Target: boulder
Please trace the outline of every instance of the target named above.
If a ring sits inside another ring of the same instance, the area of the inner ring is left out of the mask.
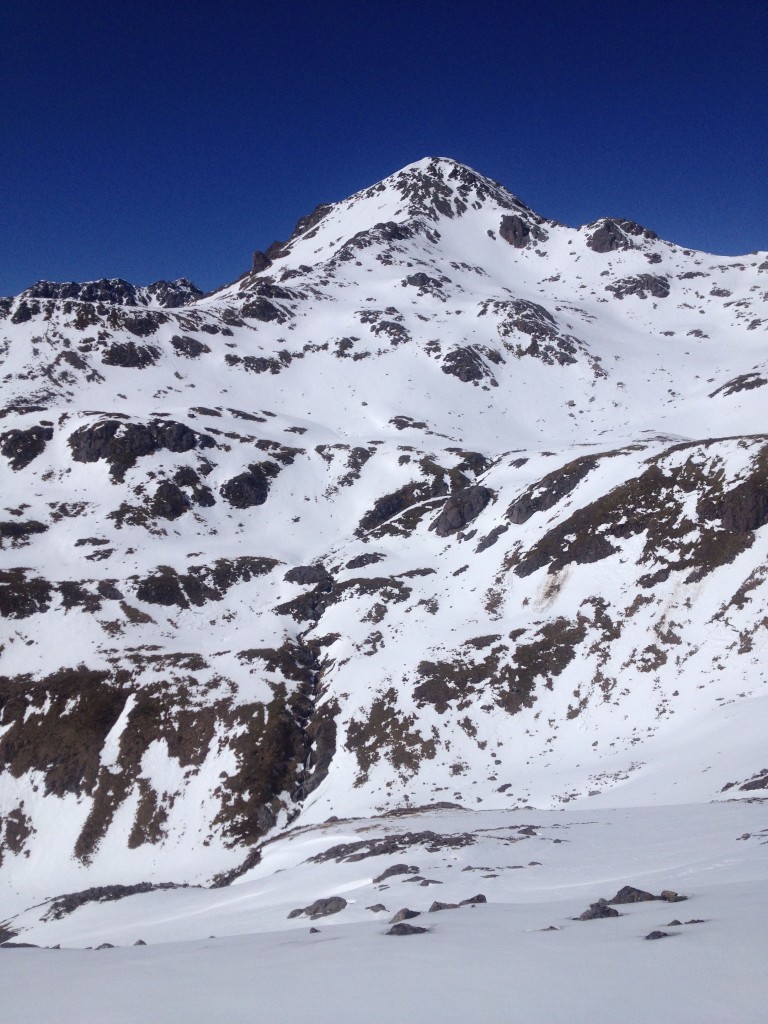
[[[605,899],[600,899],[596,902],[591,904],[589,908],[573,920],[585,921],[619,916],[619,912],[609,906]]]
[[[270,481],[278,472],[278,468],[276,464],[269,462],[249,466],[247,471],[237,475],[224,483],[220,489],[221,496],[232,506],[239,509],[243,509],[264,504],[268,497]]]
[[[669,890],[663,890],[658,898],[667,902],[679,902],[687,900],[687,896],[678,894],[677,892]]]
[[[388,935],[409,935],[425,933],[429,930],[423,927],[411,925],[405,922],[401,922],[392,926],[386,933]]]
[[[623,886],[612,899],[608,901],[611,904],[628,904],[656,900],[660,898],[648,892],[631,886]]]
[[[394,915],[390,921],[390,924],[396,924],[400,922],[420,916],[420,912],[415,911],[408,908],[403,908]]]
[[[485,508],[493,497],[493,492],[487,488],[479,485],[474,485],[462,489],[451,495],[446,501],[442,511],[429,528],[435,531],[439,537],[446,537],[458,531],[476,518]]]
[[[309,906],[305,908],[305,912],[310,918],[315,919],[320,917],[327,916],[340,912],[347,906],[347,902],[344,898],[337,896],[330,897],[316,900]]]

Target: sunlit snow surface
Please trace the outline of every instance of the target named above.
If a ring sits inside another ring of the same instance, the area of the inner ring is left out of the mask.
[[[686,1024],[729,1024],[764,1020],[766,916],[768,912],[768,815],[762,802],[603,810],[488,812],[443,810],[386,819],[348,821],[287,835],[266,848],[262,864],[228,889],[158,892],[105,904],[91,904],[57,922],[34,926],[35,911],[27,912],[25,940],[62,949],[0,950],[3,1019],[23,1024],[54,1020],[62,1024],[133,1024],[138,1020],[203,1024],[268,1020],[289,1023],[304,1015],[320,1024],[407,1019],[421,1024],[542,1020],[556,1024],[621,1021],[635,1024],[666,1018]],[[425,831],[450,838],[469,836],[474,844],[455,849],[412,846],[404,853],[312,865],[308,859],[337,845]],[[667,888],[689,897],[684,903],[648,902],[618,907],[621,917],[583,922],[572,920],[600,897],[611,899],[625,883],[657,893]],[[290,911],[332,894],[346,898],[347,907],[332,917],[286,919]],[[429,928],[426,934],[387,936],[388,920],[404,906],[422,913],[410,923]],[[455,902],[483,893],[488,903],[429,913],[431,901]],[[418,868],[418,876],[396,875],[377,885],[372,880],[395,862]],[[656,929],[670,934],[657,942],[643,939]],[[96,950],[103,941],[119,948]],[[412,877],[433,880],[425,887]],[[380,903],[387,911],[366,909]]]

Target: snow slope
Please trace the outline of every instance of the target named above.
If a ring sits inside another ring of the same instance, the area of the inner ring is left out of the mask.
[[[287,1022],[307,1013],[320,1023],[366,1019],[377,1024],[398,1015],[417,1022],[544,1020],[565,1024],[622,1020],[634,1024],[663,1017],[689,1024],[725,1024],[762,1020],[765,997],[763,958],[766,907],[765,804],[738,802],[612,811],[430,811],[399,817],[349,821],[290,832],[265,848],[262,863],[228,889],[175,889],[87,905],[62,918],[34,923],[48,907],[27,913],[24,940],[62,948],[0,950],[5,1014],[20,1024],[54,1018],[62,1022],[128,1024],[138,1019],[193,1022],[270,1020]],[[612,898],[627,883],[656,896],[665,888],[688,898],[681,902],[649,901],[615,906],[619,916],[587,921],[574,920],[594,901]],[[329,895],[347,902],[339,912],[312,920],[290,912]],[[408,936],[388,936],[389,921],[403,906],[415,911],[409,923],[428,931]],[[486,902],[429,912],[434,901],[453,903],[482,896]],[[643,941],[654,930],[666,933],[659,941]],[[381,853],[381,842],[401,844]]]

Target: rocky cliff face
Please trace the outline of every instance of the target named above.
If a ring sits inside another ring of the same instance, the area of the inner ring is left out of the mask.
[[[0,425],[0,614],[3,622],[0,655],[0,872],[31,890],[82,889],[91,884],[201,880],[237,870],[266,836],[286,825],[446,800],[484,807],[610,802],[621,787],[640,783],[663,800],[673,800],[675,777],[656,771],[660,750],[674,751],[750,702],[762,708],[768,503],[768,430],[765,413],[768,264],[764,254],[728,259],[682,250],[627,220],[604,220],[577,230],[544,220],[501,186],[450,160],[423,160],[341,203],[321,206],[237,282],[204,299],[187,281],[140,290],[123,282],[36,286],[0,304],[4,383]],[[701,791],[739,793],[763,768],[757,751],[701,741]]]

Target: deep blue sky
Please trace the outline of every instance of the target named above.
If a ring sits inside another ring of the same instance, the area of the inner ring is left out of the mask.
[[[121,276],[138,283],[187,275],[207,290],[233,279],[248,267],[251,252],[289,234],[297,219],[320,202],[342,198],[424,155],[449,155],[504,183],[541,214],[577,225],[602,215],[629,216],[679,244],[728,254],[768,248],[768,7],[763,0],[488,0],[478,5],[438,0],[281,0],[213,3],[131,0],[7,0],[0,12],[0,93],[5,124],[0,137],[0,295],[17,291],[39,278],[63,280]]]

